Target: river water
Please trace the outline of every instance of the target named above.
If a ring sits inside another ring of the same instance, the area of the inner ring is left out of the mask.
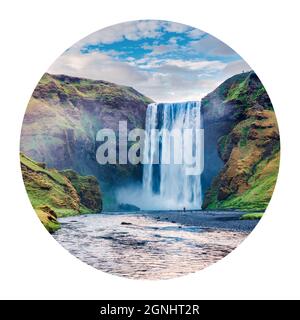
[[[165,279],[172,278],[200,270],[224,257],[241,243],[248,233],[221,229],[209,229],[196,226],[186,226],[169,221],[158,220],[156,214],[149,214],[116,213],[112,214],[95,214],[61,218],[62,228],[52,236],[67,250],[82,261],[100,270],[117,275],[137,279]]]

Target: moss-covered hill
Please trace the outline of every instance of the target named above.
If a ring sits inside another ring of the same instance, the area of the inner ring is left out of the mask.
[[[34,91],[27,108],[23,123],[21,138],[21,152],[38,161],[45,162],[47,166],[62,170],[71,168],[80,174],[96,176],[101,183],[105,205],[108,210],[113,204],[113,188],[117,186],[116,181],[121,184],[141,177],[141,167],[132,165],[99,165],[96,160],[96,151],[99,144],[96,140],[96,135],[99,129],[103,128],[118,129],[119,121],[127,121],[128,129],[135,128],[144,128],[147,105],[153,101],[138,92],[133,88],[114,84],[109,82],[92,80],[62,75],[51,75],[46,73],[41,79]]]
[[[102,209],[102,199],[99,185],[95,177],[89,176],[81,176],[73,171],[68,171],[60,172],[55,169],[48,169],[45,164],[36,162],[21,153],[20,157],[22,174],[26,190],[32,205],[41,221],[49,232],[53,232],[59,228],[58,217],[88,213],[100,212]]]
[[[261,82],[254,71],[237,75],[227,80],[203,100],[203,109],[206,125],[216,127],[222,122],[227,124],[216,138],[218,153],[223,162],[222,167],[212,181],[205,195],[203,207],[212,209],[219,208],[230,208],[257,211],[264,211],[271,198],[276,181],[279,167],[280,145],[278,128],[274,111],[270,100]]]

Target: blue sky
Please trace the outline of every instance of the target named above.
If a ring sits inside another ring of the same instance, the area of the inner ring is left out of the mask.
[[[131,86],[156,101],[165,102],[175,101],[198,100],[227,78],[237,73],[251,69],[246,62],[235,52],[222,42],[210,35],[200,30],[181,24],[170,22],[154,20],[143,20],[124,23],[109,27],[96,32],[83,39],[67,50],[54,63],[47,72],[58,74],[64,74],[102,80],[110,81],[118,84]]]

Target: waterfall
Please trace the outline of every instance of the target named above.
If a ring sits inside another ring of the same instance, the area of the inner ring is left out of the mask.
[[[202,201],[201,178],[201,173],[203,169],[203,146],[204,142],[201,115],[201,102],[185,102],[181,103],[152,103],[147,106],[145,129],[147,134],[144,145],[143,158],[143,194],[153,201],[153,206],[157,209],[201,209]],[[199,170],[190,170],[197,166]]]

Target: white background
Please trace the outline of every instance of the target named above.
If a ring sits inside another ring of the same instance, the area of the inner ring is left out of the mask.
[[[1,27],[0,85],[1,91],[1,136],[0,192],[1,198],[0,243],[0,298],[109,299],[189,299],[300,298],[300,212],[298,203],[300,198],[299,155],[300,108],[299,99],[299,12],[298,1],[250,1],[180,0],[164,1],[160,0],[94,1],[19,1],[9,0],[1,3],[0,17]],[[273,198],[264,217],[257,227],[241,246],[221,261],[198,273],[172,280],[154,281],[128,280],[97,271],[78,260],[62,248],[43,228],[32,210],[22,182],[18,158],[20,129],[25,108],[35,86],[43,73],[64,50],[83,37],[101,28],[117,23],[137,19],[158,19],[175,21],[197,27],[214,35],[232,47],[251,65],[263,82],[271,98],[278,117],[282,144],[281,164],[279,178]]]

